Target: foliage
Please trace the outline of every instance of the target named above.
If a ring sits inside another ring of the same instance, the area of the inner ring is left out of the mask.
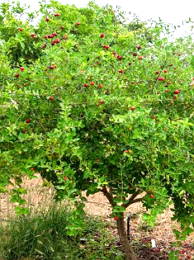
[[[174,219],[178,220],[184,229],[183,236],[191,232],[194,217],[193,212],[193,182],[193,89],[190,85],[193,74],[193,54],[194,47],[191,37],[178,39],[173,42],[169,42],[162,22],[149,26],[136,20],[128,25],[122,23],[119,14],[114,12],[113,7],[100,8],[92,2],[85,8],[78,8],[74,6],[62,5],[53,0],[48,4],[42,3],[40,10],[42,16],[37,25],[16,18],[12,6],[2,9],[0,36],[1,41],[0,70],[1,91],[0,102],[1,117],[0,136],[0,173],[1,179],[0,188],[2,192],[13,177],[19,187],[23,175],[33,176],[36,171],[53,184],[57,191],[57,199],[63,199],[67,197],[84,199],[82,191],[86,191],[87,195],[102,191],[112,205],[112,216],[122,218],[125,208],[131,204],[140,201],[148,208],[148,214],[144,217],[153,222],[157,214],[173,203]],[[23,192],[16,187],[13,192],[18,201]]]

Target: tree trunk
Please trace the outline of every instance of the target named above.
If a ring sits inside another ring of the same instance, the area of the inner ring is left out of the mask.
[[[124,215],[122,214],[117,221],[117,227],[118,233],[122,247],[123,251],[125,255],[125,259],[128,260],[137,260],[137,258],[134,253],[132,248],[128,240],[126,231],[124,219]]]
[[[137,260],[137,258],[129,242],[126,231],[124,219],[124,213],[120,214],[122,215],[119,214],[119,217],[117,221],[117,229],[120,240],[121,246],[122,244],[122,249],[125,255],[125,259],[128,260]],[[111,192],[111,190],[107,190],[107,187],[105,186],[103,186],[102,191],[103,193],[106,197],[110,203],[113,208],[115,205],[114,198]],[[131,204],[131,200],[130,202],[129,206]],[[133,196],[135,199],[136,193],[135,196]]]

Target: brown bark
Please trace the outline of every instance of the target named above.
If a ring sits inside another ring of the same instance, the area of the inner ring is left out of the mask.
[[[122,215],[120,215],[117,221],[117,229],[121,245],[122,245],[122,249],[125,255],[125,259],[128,260],[137,260],[137,258],[129,242],[127,235],[126,229],[125,226],[124,215],[122,212]],[[111,192],[107,190],[106,186],[105,185],[102,189],[103,194],[104,194],[113,208],[115,204],[113,196]]]
[[[126,229],[125,227],[124,216],[122,213],[122,215],[117,221],[117,229],[120,240],[124,254],[125,254],[125,259],[128,260],[137,260],[137,258],[131,246],[127,237]]]

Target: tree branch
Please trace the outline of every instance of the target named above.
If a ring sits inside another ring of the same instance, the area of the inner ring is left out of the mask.
[[[132,201],[131,204],[133,204],[137,202],[141,202],[142,201],[144,197],[140,197],[142,198],[138,198]]]
[[[142,201],[142,200],[144,197],[136,199],[135,199],[141,192],[140,191],[136,191],[136,192],[132,194],[128,201],[125,202],[125,204],[124,202],[122,206],[125,208],[126,208],[130,205],[134,203]]]
[[[103,193],[106,197],[111,205],[111,206],[115,206],[114,199],[112,193],[107,190],[106,186],[103,186],[102,191]]]

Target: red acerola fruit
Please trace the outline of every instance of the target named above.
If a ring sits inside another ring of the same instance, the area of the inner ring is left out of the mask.
[[[123,153],[128,153],[130,151],[128,150],[124,150]]]
[[[124,74],[124,70],[121,69],[117,71],[122,74],[123,72]]]
[[[46,39],[50,38],[50,35],[47,35],[43,36],[44,39]]]
[[[123,58],[123,56],[117,55],[117,57],[115,57],[119,60],[122,60]]]
[[[55,13],[54,16],[57,17],[62,15],[59,13]]]
[[[152,198],[152,199],[156,197],[152,194],[150,194],[150,198]]]
[[[18,28],[18,32],[19,30],[20,32],[24,30],[23,28]]]
[[[31,121],[31,119],[26,119],[26,123],[29,124]]]
[[[110,47],[109,45],[104,45],[103,48],[108,50]]]
[[[49,99],[50,101],[54,101],[55,97],[54,99],[54,96],[50,96]]]
[[[101,33],[100,36],[100,38],[105,38],[105,34],[103,33]]]
[[[103,88],[103,86],[104,85],[100,84],[99,83],[98,88]]]
[[[50,69],[54,69],[58,66],[54,65],[51,65],[47,67]]]
[[[105,103],[105,101],[103,100],[99,100],[98,105],[106,104]]]
[[[132,154],[133,152],[133,151],[129,149],[130,150],[124,150],[123,153],[127,153]]]
[[[24,67],[20,67],[20,71],[24,71],[26,69]]]
[[[163,77],[158,77],[157,80],[160,81],[165,81],[165,78]]]
[[[17,78],[19,78],[20,74],[18,73],[17,72],[14,76]]]
[[[128,109],[132,111],[133,111],[137,108],[134,106],[133,106]]]
[[[51,34],[55,37],[56,35],[57,37],[57,33],[55,32]]]
[[[180,93],[180,90],[175,90],[174,93],[176,95]]]
[[[92,81],[91,80],[90,85],[94,86],[92,85],[94,85],[96,84]]]
[[[75,25],[78,26],[82,24],[80,22],[76,22]]]
[[[143,60],[143,56],[138,56],[138,60]]]
[[[55,37],[53,36],[55,35],[51,34],[46,37],[50,39],[53,38]]]
[[[136,47],[139,51],[142,47],[140,45],[137,45]]]
[[[54,44],[60,43],[60,39],[56,39],[52,41],[51,44],[52,45],[56,45]]]
[[[168,70],[164,69],[166,70],[163,70],[164,73],[168,73]]]
[[[116,222],[117,220],[118,222],[119,218],[118,216],[114,216],[113,218]]]
[[[33,167],[29,169],[32,171],[34,171],[37,170]]]
[[[86,83],[82,86],[87,87],[90,85]]]
[[[32,33],[31,36],[33,38],[37,38],[37,35],[34,33]]]

